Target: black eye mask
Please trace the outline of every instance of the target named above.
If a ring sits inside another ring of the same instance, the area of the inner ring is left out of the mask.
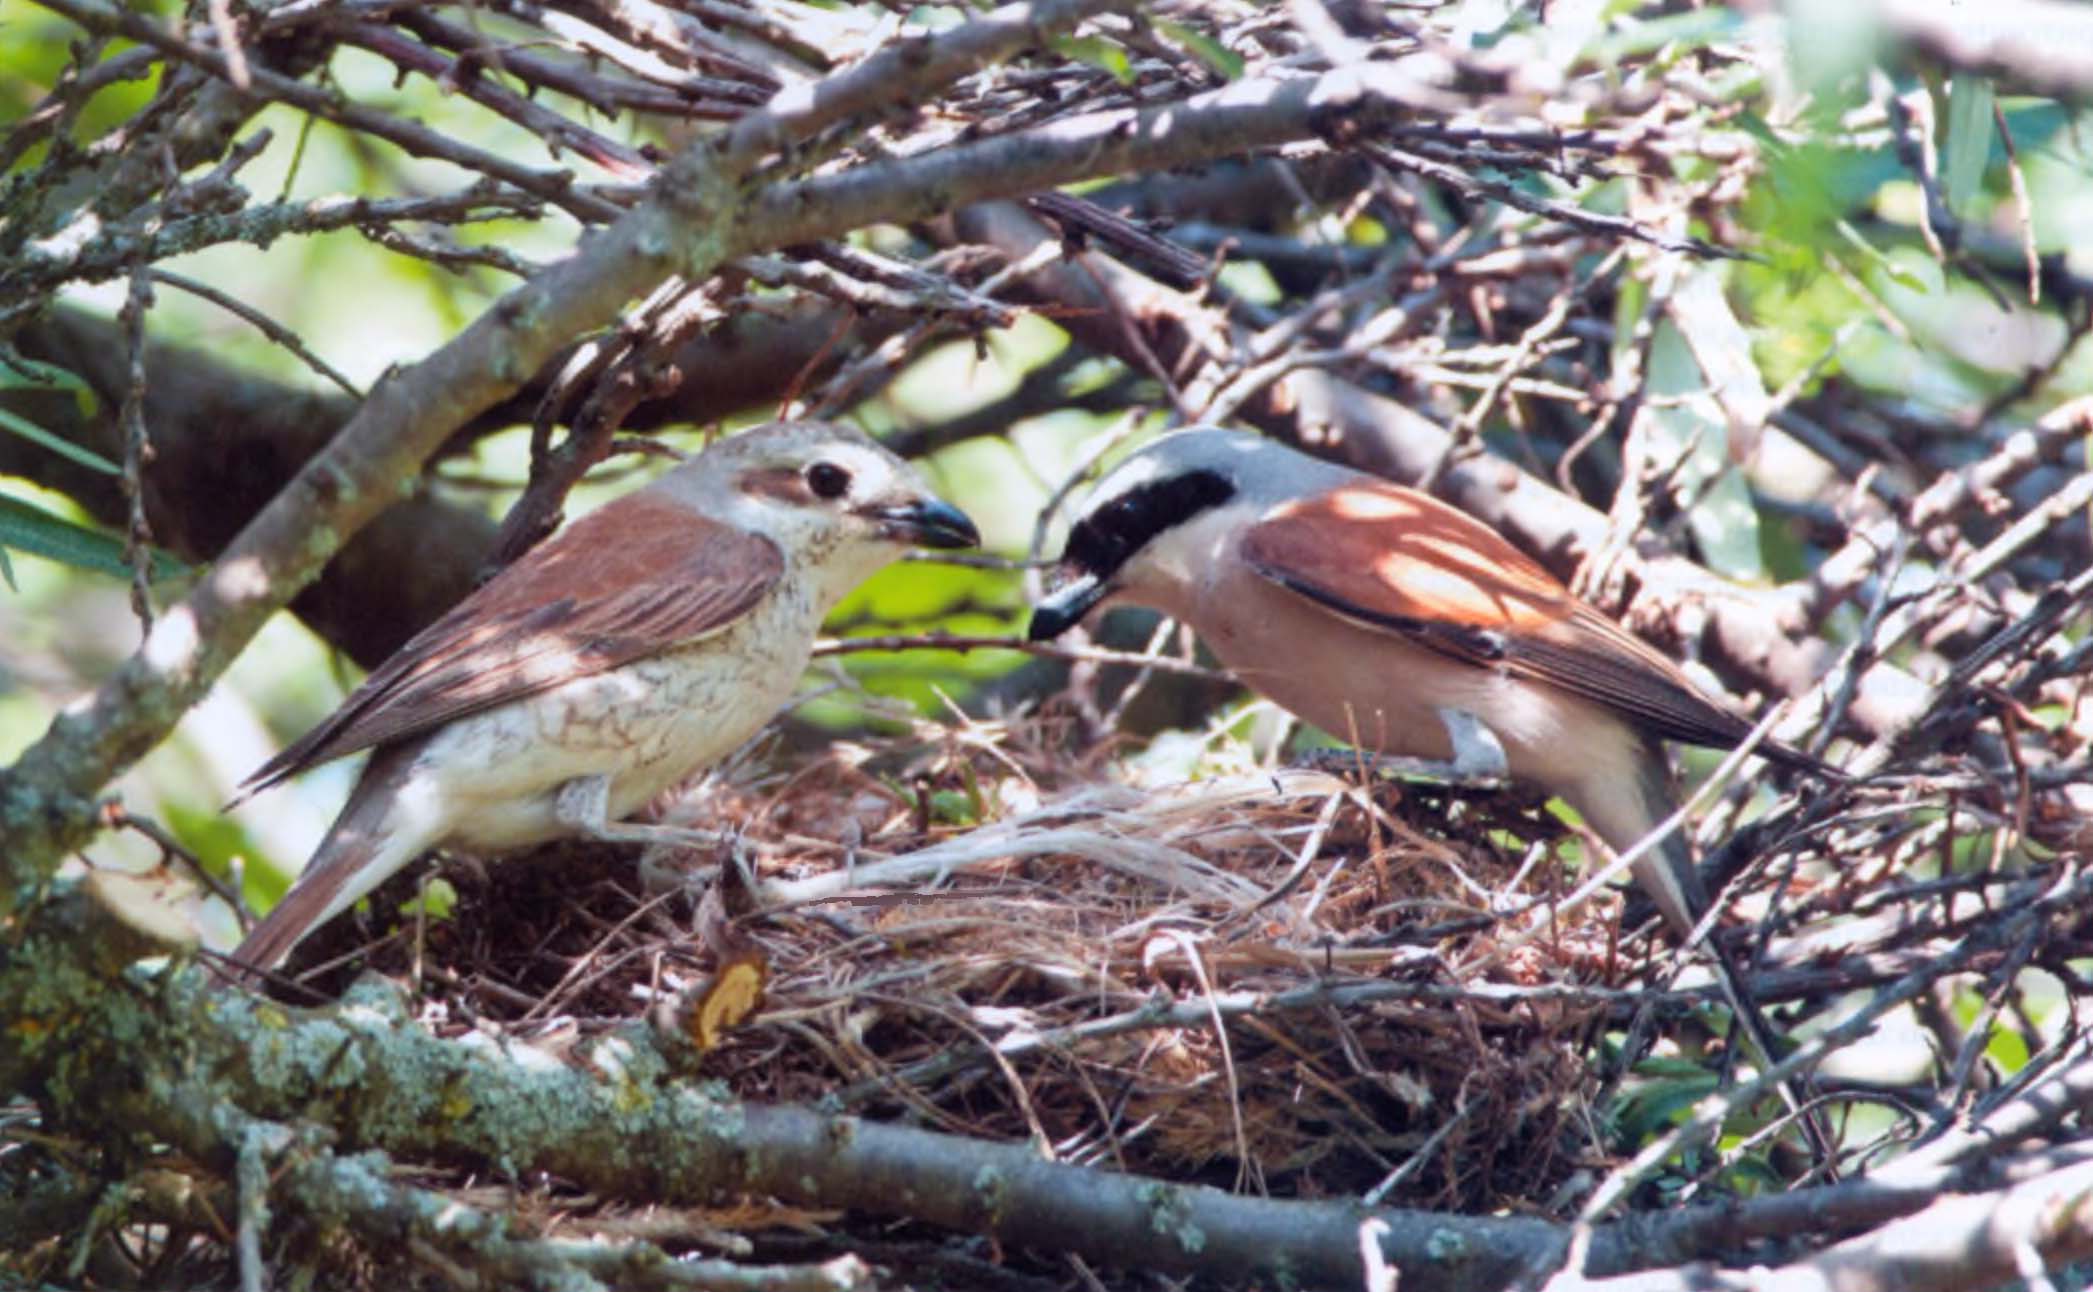
[[[1161,533],[1233,498],[1236,489],[1226,477],[1212,470],[1200,470],[1145,484],[1090,513],[1072,529],[1061,565],[1068,578],[1036,607],[1027,633],[1031,640],[1048,640],[1070,629],[1110,593],[1112,577],[1140,550]]]
[[[1155,536],[1233,498],[1235,486],[1217,471],[1201,470],[1147,483],[1085,517],[1071,532],[1063,557],[1063,563],[1100,579],[1108,579]]]

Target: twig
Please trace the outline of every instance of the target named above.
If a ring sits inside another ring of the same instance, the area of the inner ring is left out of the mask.
[[[154,276],[142,260],[133,270],[119,322],[124,331],[129,362],[128,378],[119,415],[124,431],[124,455],[121,482],[128,506],[124,553],[131,567],[131,605],[144,633],[150,634],[154,620],[150,591],[153,562],[153,532],[147,518],[145,472],[154,459],[144,412],[147,396],[145,322],[154,301],[151,286]]]
[[[1663,250],[1683,252],[1704,258],[1739,259],[1739,253],[1695,238],[1679,238],[1653,231],[1636,222],[1533,196],[1512,184],[1471,174],[1452,165],[1382,145],[1361,144],[1361,151],[1393,170],[1418,174],[1469,196],[1490,198],[1506,205],[1590,232],[1614,238],[1627,238],[1651,244]]]
[[[1885,990],[1849,1018],[1798,1046],[1792,1054],[1733,1090],[1704,1101],[1685,1122],[1651,1142],[1628,1163],[1614,1171],[1594,1193],[1580,1213],[1587,1222],[1603,1215],[1684,1145],[1707,1134],[1721,1124],[1733,1109],[1773,1090],[1781,1080],[1807,1070],[1827,1054],[1872,1032],[1878,1019],[1930,987],[1932,983],[1972,961],[1980,953],[2015,944],[2032,927],[2039,927],[2057,910],[2067,910],[2093,893],[2093,877],[2083,873],[2061,877],[2042,897],[2019,908],[2012,916],[1971,937],[1936,963],[1918,969]]]
[[[152,270],[152,281],[189,293],[210,302],[246,321],[274,343],[281,346],[355,400],[361,400],[365,394],[344,375],[308,348],[297,334],[260,311],[230,295],[189,276],[164,270]]]
[[[574,189],[574,176],[568,171],[539,171],[513,163],[496,154],[458,141],[436,131],[339,98],[313,86],[259,67],[250,68],[249,92],[290,105],[354,131],[391,142],[413,156],[445,160],[505,182],[548,203],[563,207],[584,221],[597,222],[615,218],[619,208]],[[108,6],[100,0],[38,0],[42,5],[90,30],[128,37],[217,76],[231,78],[225,56],[191,43],[140,14]]]
[[[1081,663],[1122,665],[1212,681],[1230,681],[1228,674],[1187,661],[1154,654],[1063,643],[1029,641],[1021,638],[970,636],[932,632],[919,634],[881,635],[828,639],[816,643],[813,653],[816,658],[869,651],[951,650],[963,653],[976,650],[1008,650],[1045,658],[1063,659]]]
[[[112,231],[72,246],[40,245],[36,254],[23,256],[19,263],[0,266],[0,292],[26,293],[43,291],[67,282],[92,283],[122,275],[135,257],[157,261],[228,242],[264,244],[286,234],[323,232],[347,227],[379,228],[410,221],[461,223],[497,218],[537,219],[543,210],[541,200],[485,179],[456,194],[433,197],[391,198],[329,197],[256,205],[234,213],[213,213],[173,218],[145,232]]]

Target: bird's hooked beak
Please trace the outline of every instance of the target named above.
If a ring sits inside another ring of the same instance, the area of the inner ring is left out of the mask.
[[[973,521],[957,507],[935,496],[922,496],[899,503],[869,509],[867,514],[877,521],[882,536],[896,542],[936,549],[962,549],[978,546],[982,539]]]
[[[1027,634],[1029,640],[1035,642],[1055,639],[1077,625],[1090,610],[1111,593],[1111,587],[1106,579],[1090,571],[1075,569],[1070,575],[1034,607]]]

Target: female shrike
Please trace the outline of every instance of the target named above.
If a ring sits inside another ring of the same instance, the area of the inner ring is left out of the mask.
[[[388,659],[329,717],[258,770],[242,787],[242,798],[318,764],[368,748],[373,752],[341,813],[291,889],[232,955],[248,972],[274,967],[302,938],[430,848],[444,844],[498,853],[568,835],[639,841],[674,835],[668,828],[618,823],[660,794],[733,751],[773,717],[798,684],[823,617],[856,585],[914,545],[959,549],[979,542],[973,522],[930,491],[914,469],[858,431],[825,423],[777,423],[725,438],[655,481],[592,512],[507,567]]]

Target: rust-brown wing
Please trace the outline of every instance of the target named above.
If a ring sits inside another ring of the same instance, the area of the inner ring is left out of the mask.
[[[1553,576],[1482,522],[1420,492],[1386,482],[1361,482],[1277,509],[1250,529],[1241,542],[1242,555],[1258,573],[1324,609],[1363,626],[1393,633],[1448,657],[1533,678],[1612,708],[1654,735],[1695,744],[1729,748],[1749,734],[1749,724],[1702,695],[1671,660],[1568,592]],[[1785,764],[1827,772],[1824,765],[1794,750],[1768,742],[1762,752]]]
[[[332,758],[424,733],[454,719],[700,640],[738,621],[773,587],[784,570],[783,555],[769,539],[707,519],[676,503],[636,493],[601,507],[526,554],[397,651],[327,718],[256,771],[241,787],[244,796]]]

